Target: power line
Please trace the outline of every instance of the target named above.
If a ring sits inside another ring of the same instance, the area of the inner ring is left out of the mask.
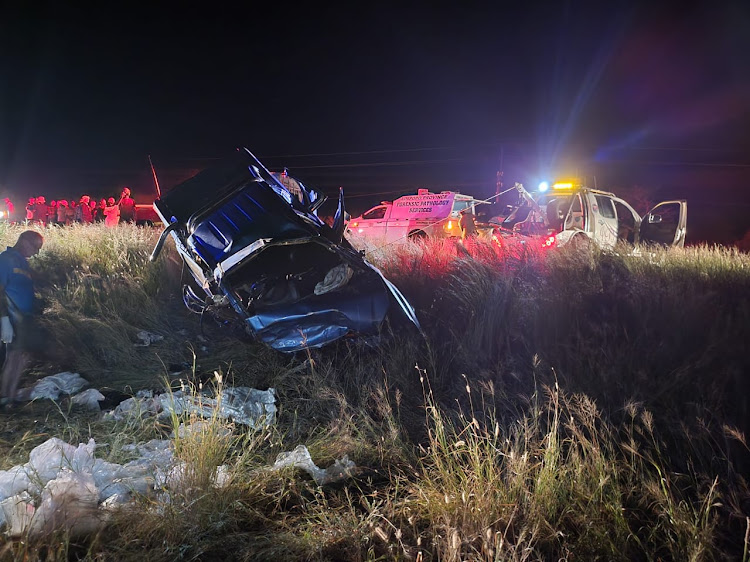
[[[297,158],[342,156],[399,153],[405,153],[456,150],[461,151],[472,150],[482,148],[490,148],[499,149],[503,146],[518,146],[531,144],[517,141],[510,141],[487,144],[482,144],[462,146],[446,146],[426,147],[404,148],[384,149],[363,151],[350,151],[319,153],[295,154],[269,155],[257,155],[262,159]],[[182,157],[177,160],[220,160],[222,157]]]
[[[627,164],[635,164],[649,166],[647,165],[668,166],[703,167],[736,168],[750,168],[750,163],[729,163],[693,162],[665,161],[650,161],[628,160],[623,159],[621,160],[610,160],[606,163]]]
[[[294,169],[349,168],[372,167],[385,167],[409,165],[424,164],[441,164],[477,161],[477,158],[455,158],[453,159],[429,160],[421,160],[386,162],[361,163],[351,164],[330,164],[299,166],[294,166]]]

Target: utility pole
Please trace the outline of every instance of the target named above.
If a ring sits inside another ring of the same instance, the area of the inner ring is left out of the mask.
[[[496,174],[496,187],[495,196],[493,200],[493,205],[496,206],[498,205],[498,199],[503,190],[503,182],[504,154],[504,144],[500,145],[499,165],[499,169]]]

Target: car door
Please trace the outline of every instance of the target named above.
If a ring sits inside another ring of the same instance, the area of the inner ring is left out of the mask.
[[[618,222],[617,215],[614,203],[610,196],[603,194],[590,192],[588,195],[591,208],[591,222],[590,227],[593,232],[593,238],[600,247],[606,249],[613,249],[618,240]]]
[[[674,200],[659,203],[643,216],[639,230],[639,241],[643,243],[651,243],[677,247],[683,247],[686,235],[687,205],[686,200]]]
[[[348,228],[353,232],[361,235],[369,239],[383,239],[386,234],[386,230],[388,210],[388,205],[381,205],[371,209],[366,212],[358,219],[353,219]]]

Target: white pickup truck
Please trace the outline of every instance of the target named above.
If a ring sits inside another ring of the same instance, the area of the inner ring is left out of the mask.
[[[494,236],[504,236],[518,234],[529,236],[545,236],[544,246],[560,246],[570,243],[579,244],[592,242],[604,249],[611,249],[620,241],[636,244],[647,243],[681,247],[685,244],[687,215],[687,204],[685,200],[662,201],[642,216],[628,203],[612,193],[566,183],[553,185],[552,191],[541,194],[535,198],[519,184],[515,184],[524,202],[499,223]]]
[[[466,195],[449,191],[433,193],[426,189],[420,189],[416,195],[405,195],[391,202],[383,202],[348,222],[346,232],[364,237],[376,243],[390,243],[425,237],[460,237],[461,233],[458,223],[463,210],[476,214],[475,207],[485,202]]]

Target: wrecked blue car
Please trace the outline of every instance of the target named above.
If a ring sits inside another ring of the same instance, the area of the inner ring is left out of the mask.
[[[154,208],[166,226],[150,258],[156,259],[167,237],[171,236],[180,255],[197,283],[207,294],[201,299],[189,285],[182,290],[185,303],[194,312],[212,311],[242,319],[245,329],[253,338],[281,351],[290,352],[323,346],[347,335],[374,335],[378,333],[392,303],[419,329],[413,309],[402,293],[344,239],[344,211],[343,192],[339,193],[338,207],[331,227],[316,215],[325,197],[284,173],[271,173],[248,149],[238,149],[234,156],[174,187],[154,202]]]

